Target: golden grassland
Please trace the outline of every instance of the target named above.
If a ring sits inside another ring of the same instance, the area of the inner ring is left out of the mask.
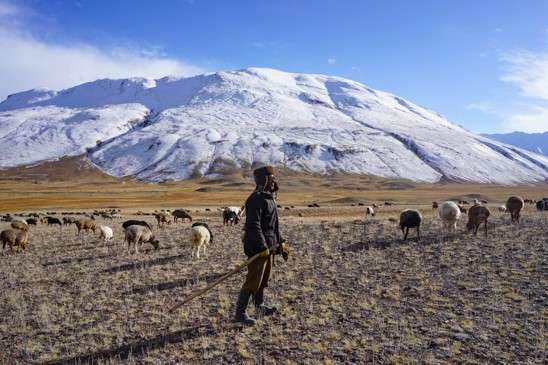
[[[107,175],[90,165],[81,156],[64,158],[59,161],[31,167],[23,167],[0,172],[0,212],[15,212],[57,210],[82,210],[111,208],[129,210],[137,210],[146,208],[165,209],[182,206],[190,208],[213,206],[240,205],[254,188],[251,171],[237,173],[214,179],[198,178],[181,182],[157,184],[137,183],[128,178],[118,179]],[[508,196],[516,194],[524,197],[537,199],[548,196],[548,183],[532,186],[499,186],[487,184],[445,183],[423,185],[392,179],[345,175],[322,176],[298,174],[281,171],[277,177],[280,186],[279,201],[281,205],[336,204],[352,201],[371,204],[387,201],[408,204],[416,204],[434,201],[482,198],[490,202],[504,203]]]
[[[223,178],[154,185],[111,178],[87,167],[74,169],[79,160],[63,161],[66,170],[37,167],[0,173],[0,211],[4,213],[53,212],[60,219],[62,213],[114,208],[121,210],[124,220],[97,218],[97,224],[113,227],[115,235],[111,242],[102,243],[97,234],[77,235],[76,226],[30,226],[28,251],[0,255],[0,364],[458,364],[544,364],[548,358],[548,246],[546,238],[547,212],[537,212],[532,205],[525,206],[520,223],[511,223],[509,215],[496,210],[511,195],[537,199],[548,196],[547,185],[506,187],[475,184],[416,185],[408,182],[351,176],[322,177],[279,173],[281,230],[292,249],[289,261],[277,259],[270,287],[266,291],[267,300],[279,305],[279,314],[266,318],[260,317],[257,327],[245,327],[232,323],[235,301],[246,272],[241,272],[170,314],[169,309],[187,296],[209,284],[245,260],[241,246],[242,225],[224,226],[219,212],[214,207],[242,204],[253,188],[251,180],[236,174]],[[182,222],[153,230],[161,243],[158,252],[146,245],[139,254],[128,253],[121,224],[126,219],[143,219],[155,224],[154,209],[189,208],[195,220],[208,222],[215,237],[200,260],[191,258],[187,237],[191,224]],[[487,199],[491,213],[488,237],[483,236],[483,226],[475,238],[464,230],[465,216],[460,219],[458,233],[445,232],[431,201]],[[419,240],[413,230],[405,242],[395,221],[404,208],[420,209],[424,216]],[[381,204],[375,217],[365,216],[364,205]],[[9,228],[9,222],[0,222],[0,229]],[[310,203],[318,203],[320,208],[308,208]],[[384,201],[395,203],[385,208]]]

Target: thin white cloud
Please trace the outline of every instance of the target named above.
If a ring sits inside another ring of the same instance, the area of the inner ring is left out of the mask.
[[[548,131],[548,54],[536,53],[529,51],[516,51],[500,54],[503,72],[500,80],[518,86],[519,93],[515,99],[509,102],[483,101],[468,106],[467,108],[477,110],[489,115],[502,119],[501,130],[505,132],[521,131],[531,133],[542,133]]]
[[[24,28],[24,21],[19,22],[15,15],[20,14],[18,8],[12,3],[0,1],[0,47],[3,55],[0,59],[0,102],[10,94],[40,87],[46,87],[51,89],[58,90],[102,78],[124,78],[138,76],[153,78],[158,78],[170,75],[181,75],[188,76],[202,73],[205,71],[200,67],[184,63],[179,60],[167,57],[157,48],[144,49],[122,48],[106,51],[89,44],[73,44],[69,45],[46,43],[37,39]]]
[[[332,64],[331,65],[336,63],[337,61],[337,60],[333,58],[329,58],[327,61],[328,64]]]
[[[548,131],[548,54],[542,53],[536,53],[528,51],[517,51],[502,54],[500,58],[504,65],[503,69],[504,73],[500,80],[514,84],[519,88],[522,99],[515,103],[515,109],[505,119],[503,123],[503,128],[508,131],[542,132]]]

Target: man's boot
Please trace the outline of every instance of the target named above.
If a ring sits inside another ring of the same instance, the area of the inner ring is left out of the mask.
[[[239,294],[236,306],[236,312],[235,316],[234,321],[242,323],[248,325],[254,325],[256,322],[256,320],[250,317],[246,312],[249,300],[251,294],[241,290]]]
[[[267,306],[263,304],[264,300],[264,288],[260,288],[253,296],[254,303],[256,308],[258,312],[265,316],[273,315],[276,311],[277,313],[278,308],[274,306]]]

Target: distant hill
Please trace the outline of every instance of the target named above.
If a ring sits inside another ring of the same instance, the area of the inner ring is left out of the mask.
[[[541,133],[537,133],[511,132],[513,133],[501,134],[482,134],[480,135],[500,142],[508,144],[530,151],[541,154],[548,157],[548,132]]]
[[[173,76],[156,79],[137,78],[99,80],[59,91],[40,88],[11,95],[0,104],[0,169],[37,165],[65,157],[82,155],[95,167],[112,176],[153,183],[184,180],[204,176],[210,178],[247,172],[255,166],[267,163],[287,172],[324,175],[345,174],[371,176],[425,183],[445,181],[493,183],[510,185],[548,182],[548,158],[471,133],[432,111],[392,94],[372,89],[354,81],[332,76],[288,73],[272,69],[250,68],[238,71],[211,73],[188,78]]]

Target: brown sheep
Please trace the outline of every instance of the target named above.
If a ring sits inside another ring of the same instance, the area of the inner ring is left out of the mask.
[[[520,213],[524,206],[524,201],[521,197],[517,196],[510,196],[506,202],[506,209],[511,215],[511,221],[512,223],[515,219],[516,220],[518,224],[519,222]]]
[[[27,232],[17,229],[7,229],[0,232],[0,240],[3,244],[2,251],[2,255],[4,255],[4,251],[6,244],[9,244],[12,253],[15,253],[14,246],[19,246],[23,252],[25,251],[28,243],[28,237]]]
[[[487,222],[490,215],[490,210],[486,206],[480,205],[475,205],[469,209],[468,214],[469,219],[467,224],[468,232],[474,230],[473,236],[475,236],[480,225],[484,222],[485,228],[485,235],[487,238]]]
[[[155,214],[158,224],[158,228],[162,227],[166,224],[170,226],[172,222],[172,218],[170,213],[164,212],[160,212]]]
[[[174,216],[174,220],[176,223],[178,219],[181,218],[184,223],[185,218],[186,219],[190,219],[189,220],[191,223],[193,219],[185,210],[179,209],[172,211],[172,215]]]
[[[94,221],[89,219],[80,219],[75,222],[76,227],[77,225],[78,233],[77,232],[78,236],[83,229],[85,232],[89,232],[91,229],[95,234],[96,232],[96,226]]]
[[[28,232],[29,228],[29,226],[25,223],[18,221],[12,221],[11,223],[11,227],[15,229],[19,229],[24,231],[27,232]]]
[[[68,225],[72,224],[76,222],[76,219],[73,217],[64,217],[62,218],[63,222],[63,225]]]
[[[467,213],[467,209],[463,206],[465,205],[459,204],[457,204],[457,206],[461,213]]]

